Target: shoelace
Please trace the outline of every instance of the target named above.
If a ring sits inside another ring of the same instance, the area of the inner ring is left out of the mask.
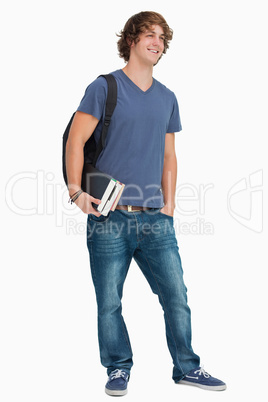
[[[111,374],[111,380],[113,380],[117,378],[120,378],[121,377],[125,379],[126,378],[126,374],[123,370],[119,369],[114,370]]]
[[[210,374],[209,374],[205,371],[203,366],[201,366],[200,369],[195,371],[194,374],[202,375],[206,378],[209,378],[210,376]]]

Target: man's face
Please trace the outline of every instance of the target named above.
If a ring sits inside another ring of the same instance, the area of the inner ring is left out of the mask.
[[[156,25],[151,27],[151,29],[147,30],[143,33],[141,33],[139,37],[139,41],[136,45],[134,42],[131,46],[131,56],[137,58],[146,64],[153,65],[157,63],[163,52],[164,48],[164,40],[165,36],[162,27]]]

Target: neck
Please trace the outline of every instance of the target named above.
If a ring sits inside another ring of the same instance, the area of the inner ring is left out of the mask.
[[[153,66],[146,66],[142,65],[139,63],[135,63],[130,60],[127,65],[123,68],[124,73],[141,89],[145,91],[151,87],[153,80],[152,73],[153,75]]]

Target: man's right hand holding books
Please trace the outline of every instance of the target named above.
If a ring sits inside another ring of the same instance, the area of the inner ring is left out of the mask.
[[[98,217],[101,215],[93,206],[92,203],[96,204],[100,204],[101,202],[101,200],[97,199],[92,196],[91,196],[85,192],[80,193],[82,194],[73,202],[86,214],[93,214]]]

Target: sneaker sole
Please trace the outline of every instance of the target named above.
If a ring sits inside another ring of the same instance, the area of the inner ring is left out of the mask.
[[[177,383],[177,384],[181,384],[190,386],[194,386],[198,387],[202,389],[214,391],[221,391],[226,390],[227,386],[225,385],[213,386],[209,386],[196,383],[182,380]]]
[[[123,390],[111,390],[105,387],[105,393],[111,396],[122,396],[126,395],[128,391],[127,389]]]

